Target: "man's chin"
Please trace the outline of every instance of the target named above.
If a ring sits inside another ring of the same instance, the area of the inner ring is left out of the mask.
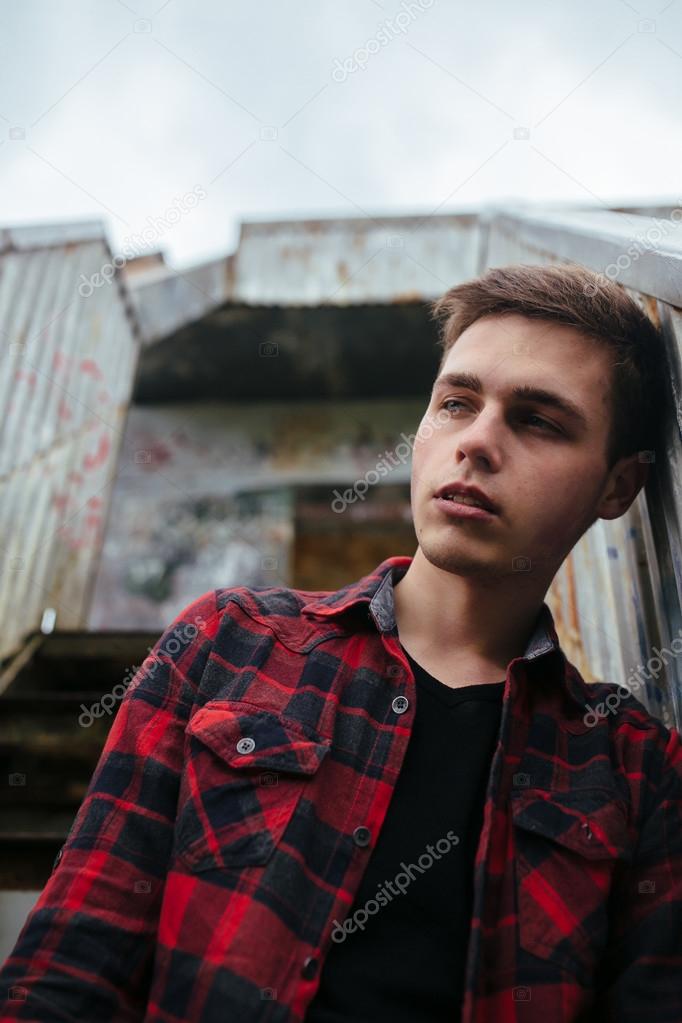
[[[493,558],[490,552],[474,551],[464,542],[455,545],[434,537],[430,538],[422,535],[419,541],[420,548],[425,559],[436,568],[461,576],[491,575],[498,576],[503,574],[503,567],[498,558]]]

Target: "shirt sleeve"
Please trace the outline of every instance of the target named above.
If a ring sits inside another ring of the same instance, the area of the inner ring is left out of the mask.
[[[657,792],[640,831],[632,862],[628,864],[612,896],[610,952],[605,963],[600,994],[604,1006],[599,1018],[612,1023],[679,1023],[682,1019],[682,737],[676,729],[665,729],[661,725],[661,732],[666,738],[660,739],[642,760],[643,781],[652,776],[660,778]]]
[[[162,894],[172,845],[184,747],[184,732],[211,644],[217,618],[215,590],[186,606],[163,633],[126,688],[89,786],[49,877],[0,973],[0,1023],[12,1020],[45,1023],[143,1019],[148,996]]]

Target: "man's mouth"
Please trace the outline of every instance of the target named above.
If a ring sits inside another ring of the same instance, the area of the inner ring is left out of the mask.
[[[498,517],[496,513],[484,507],[470,498],[458,494],[452,497],[442,496],[435,496],[434,500],[444,514],[450,518],[475,520],[480,521],[492,521]]]
[[[477,487],[457,481],[440,487],[434,495],[438,500],[451,502],[463,506],[480,508],[492,514],[499,514],[499,506],[483,491]]]
[[[459,504],[469,505],[475,507],[486,507],[480,500],[472,497],[473,496],[462,494],[444,494],[446,495],[441,495],[443,499],[455,502]]]

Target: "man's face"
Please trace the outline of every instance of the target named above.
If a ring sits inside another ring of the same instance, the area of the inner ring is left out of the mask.
[[[481,317],[462,333],[451,348],[436,380],[431,400],[418,431],[413,450],[412,477],[412,511],[419,547],[431,563],[455,574],[501,576],[538,571],[548,584],[562,561],[595,517],[608,475],[606,445],[611,413],[610,396],[611,376],[609,352],[567,326],[511,314]],[[498,514],[484,519],[448,514],[433,496],[438,487],[456,481],[480,488],[499,508]],[[574,406],[585,421],[556,406],[531,396],[513,396],[514,387],[541,389]],[[480,378],[480,392],[444,377],[464,373]]]

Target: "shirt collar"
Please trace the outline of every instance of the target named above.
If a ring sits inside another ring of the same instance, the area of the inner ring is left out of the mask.
[[[412,557],[399,555],[387,558],[372,571],[358,580],[301,607],[301,613],[328,618],[339,616],[356,606],[364,603],[378,630],[385,633],[395,630],[396,626],[393,587],[406,571],[412,561]],[[534,630],[520,659],[524,661],[531,661],[551,653],[559,654],[564,662],[563,680],[570,697],[583,708],[585,700],[585,694],[581,685],[567,668],[556,630],[552,613],[547,603],[543,602],[537,617]]]

